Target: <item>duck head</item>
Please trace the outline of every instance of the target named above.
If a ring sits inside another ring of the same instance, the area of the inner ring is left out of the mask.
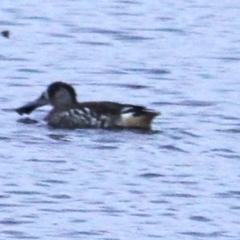
[[[48,86],[47,90],[40,95],[36,100],[29,102],[21,107],[17,108],[16,111],[21,115],[25,114],[29,114],[37,108],[47,105],[51,105],[55,108],[66,108],[71,106],[77,102],[77,98],[76,93],[73,87],[70,85],[64,82],[54,82]]]

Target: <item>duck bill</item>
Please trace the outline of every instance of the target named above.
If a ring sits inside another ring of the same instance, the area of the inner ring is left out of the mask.
[[[19,113],[21,115],[25,114],[29,114],[33,111],[38,108],[49,104],[49,102],[45,95],[46,94],[42,94],[39,98],[24,105],[23,106],[16,109],[15,109],[17,113]]]

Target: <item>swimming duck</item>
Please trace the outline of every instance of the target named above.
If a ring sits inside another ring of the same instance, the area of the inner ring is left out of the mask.
[[[41,94],[39,98],[34,101],[28,103],[23,106],[16,109],[16,110],[20,115],[25,114],[29,114],[37,108],[46,105],[52,104],[53,108],[45,119],[49,126],[56,128],[65,128],[69,129],[82,128],[129,128],[150,129],[153,118],[160,114],[160,113],[142,106],[138,106],[129,104],[122,104],[114,102],[103,101],[99,102],[77,102],[77,95],[74,89],[70,84],[63,82],[54,82],[48,86],[47,90]]]

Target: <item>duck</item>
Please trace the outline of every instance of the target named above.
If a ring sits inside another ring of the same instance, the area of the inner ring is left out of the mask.
[[[160,114],[160,112],[141,106],[129,104],[124,104],[115,102],[105,101],[78,102],[76,92],[72,85],[62,81],[58,81],[50,84],[44,92],[35,100],[27,103],[20,107],[15,109],[18,114],[22,115],[31,113],[38,108],[46,105],[50,105],[53,107],[45,118],[49,126],[53,128],[69,129],[88,128],[101,128],[105,129],[124,128],[151,129],[151,124],[153,119]]]

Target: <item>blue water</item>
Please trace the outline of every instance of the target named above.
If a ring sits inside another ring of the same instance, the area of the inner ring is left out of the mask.
[[[10,39],[0,37],[1,118],[0,153],[0,239],[92,239],[112,240],[147,239],[183,240],[202,239],[240,239],[240,188],[240,152],[239,147],[240,125],[240,66],[239,1],[183,1],[131,0],[79,1],[75,0],[45,1],[2,1],[0,8],[0,30],[10,30]],[[34,124],[24,124],[23,118],[11,110],[39,96],[49,83],[60,80],[73,84],[78,93],[79,101],[103,100],[145,105],[163,113],[153,121],[152,132],[92,130],[56,130],[49,128],[43,119],[51,107],[45,107],[34,112],[30,117],[38,122]]]

